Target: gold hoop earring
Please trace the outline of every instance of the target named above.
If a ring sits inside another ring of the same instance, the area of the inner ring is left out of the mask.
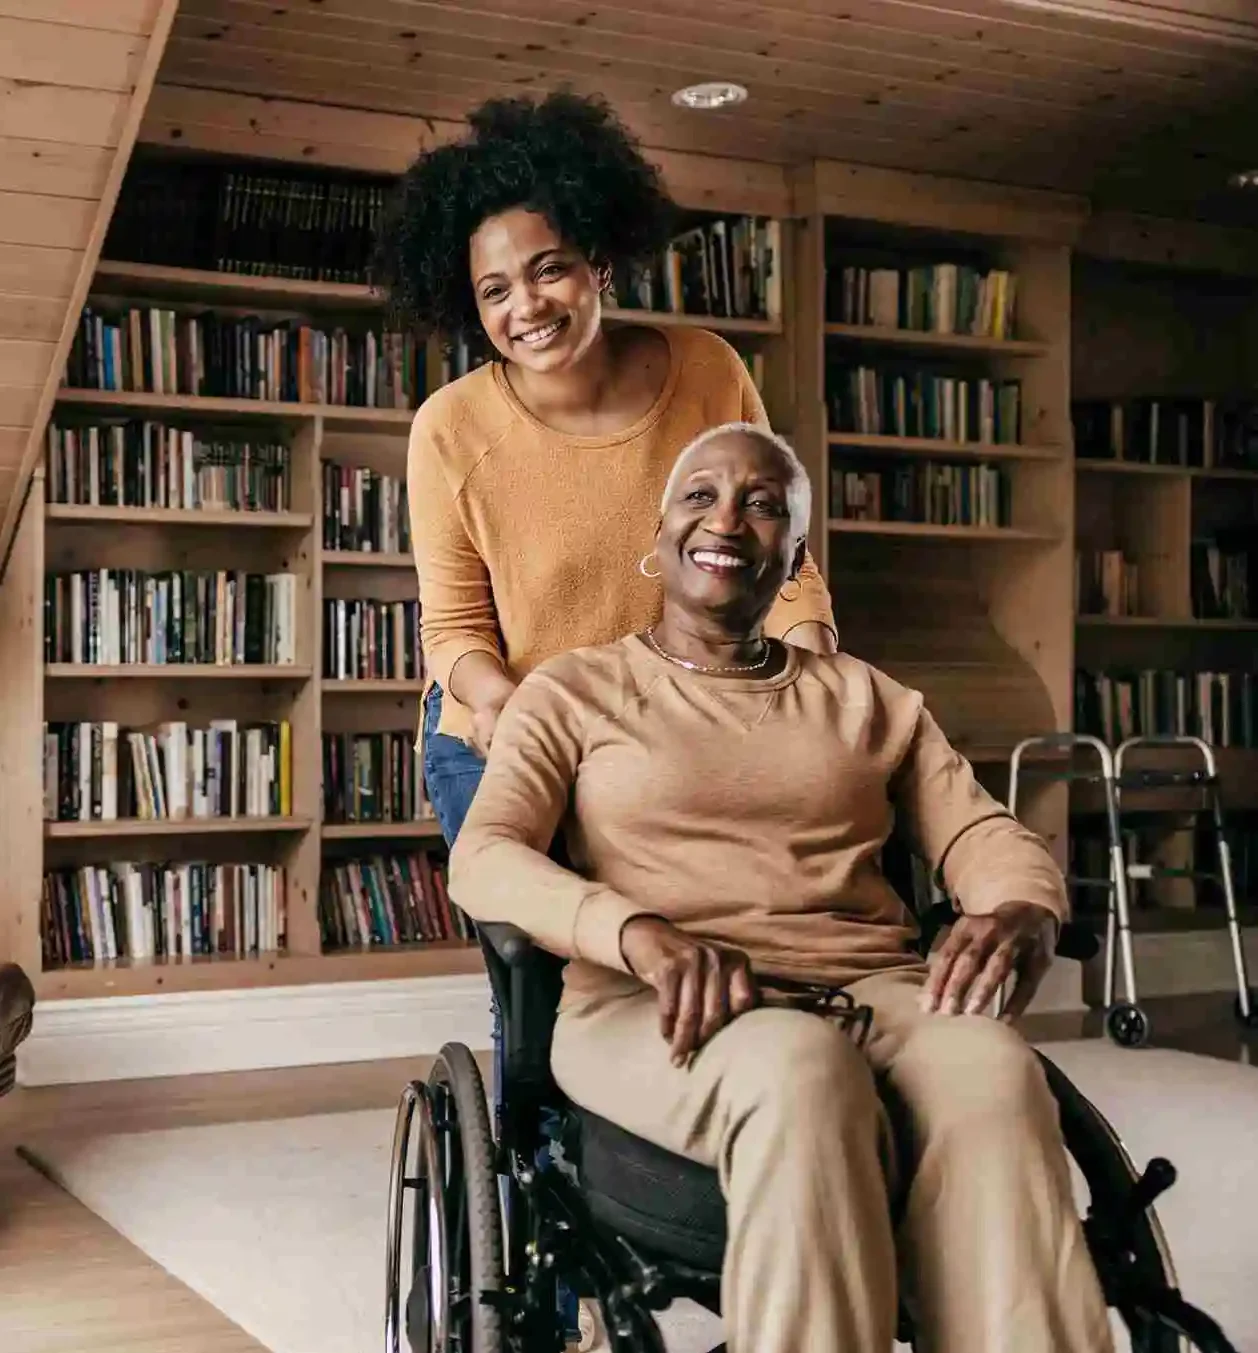
[[[661,575],[658,569],[654,572],[649,572],[647,566],[648,561],[654,557],[654,550],[643,556],[639,563],[638,567],[641,574],[645,577],[651,579],[657,578]]]
[[[796,601],[802,593],[802,585],[793,577],[787,579],[780,590],[779,595],[783,601],[790,602]],[[794,584],[795,591],[788,595],[786,588]]]

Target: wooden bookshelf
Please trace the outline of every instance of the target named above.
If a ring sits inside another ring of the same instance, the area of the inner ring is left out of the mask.
[[[1151,377],[1205,340],[1176,380],[1185,392],[1224,369],[1230,390],[1258,387],[1258,372],[1245,373],[1208,307],[1186,324],[1181,276],[1161,311],[1133,284],[1104,283],[1104,310],[1127,321],[1081,339],[1097,291],[1070,264],[1085,212],[1076,200],[818,163],[785,172],[725,173],[681,188],[686,208],[774,215],[782,221],[783,314],[778,319],[735,319],[608,308],[607,322],[702,326],[723,334],[762,363],[764,398],[774,425],[790,437],[814,480],[811,552],[831,583],[843,645],[922,691],[948,734],[1003,798],[1010,750],[1021,737],[1073,727],[1075,670],[1098,658],[1128,664],[1155,650],[1173,661],[1254,660],[1258,621],[1193,618],[1189,591],[1190,546],[1195,525],[1230,492],[1258,492],[1258,471],[1079,459],[1070,417],[1072,396],[1149,393]],[[46,998],[477,972],[480,957],[460,944],[323,953],[317,914],[320,875],[330,860],[440,842],[433,821],[322,823],[322,734],[416,728],[421,680],[336,680],[322,677],[324,599],[412,599],[417,584],[410,554],[329,548],[323,541],[322,459],[403,477],[411,410],[62,388],[56,416],[167,418],[182,425],[234,424],[284,431],[295,451],[292,510],[271,513],[75,507],[44,502],[44,480],[36,480],[0,601],[0,627],[17,655],[3,678],[0,767],[13,809],[4,819],[12,898],[0,928]],[[132,548],[150,560],[217,549],[299,573],[302,647],[292,666],[112,667],[42,663],[41,585],[52,561],[108,541],[111,568]],[[224,709],[285,713],[293,727],[293,812],[289,817],[201,823],[43,823],[41,769],[30,761],[30,731],[47,718],[170,717],[181,701],[205,719]],[[290,870],[288,951],[245,959],[103,965],[40,972],[39,883],[47,860],[128,859],[170,847],[192,858],[253,858],[253,850]],[[1019,433],[1011,441],[850,431],[831,426],[831,371],[843,364],[911,368],[1020,385]],[[962,260],[1017,277],[1015,323],[1007,337],[840,322],[827,306],[829,281],[849,261],[881,267]],[[103,260],[97,269],[92,299],[307,317],[333,324],[382,312],[372,288]],[[831,503],[831,467],[848,461],[877,467],[993,467],[1002,476],[1007,516],[997,523],[846,519]],[[1075,613],[1073,551],[1101,521],[1130,532],[1152,565],[1150,614],[1114,617]],[[1071,797],[1061,785],[1034,789],[1022,812],[1065,865]],[[1253,753],[1231,748],[1223,756],[1229,794],[1258,796]],[[1237,310],[1250,353],[1258,352],[1258,323]],[[436,385],[437,360],[429,360],[427,390]],[[1173,342],[1157,338],[1163,320],[1173,328]]]

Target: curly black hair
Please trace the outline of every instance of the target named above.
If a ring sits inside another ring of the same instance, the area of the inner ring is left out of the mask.
[[[474,333],[479,323],[468,260],[470,238],[485,219],[517,206],[542,214],[562,239],[593,264],[618,270],[648,258],[665,246],[674,225],[674,209],[659,174],[604,100],[560,90],[535,101],[526,98],[490,99],[469,115],[470,135],[419,156],[404,174],[384,216],[374,254],[373,283],[387,293],[393,318],[409,329],[451,335]]]

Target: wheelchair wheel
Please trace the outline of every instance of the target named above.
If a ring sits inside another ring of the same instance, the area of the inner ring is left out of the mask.
[[[505,1353],[501,1313],[491,1299],[504,1288],[502,1223],[488,1111],[479,1070],[468,1048],[451,1044],[441,1049],[426,1084],[413,1083],[406,1088],[398,1111],[391,1168],[386,1297],[386,1353],[401,1353],[401,1329],[404,1322],[409,1353]],[[406,1199],[411,1196],[411,1263],[403,1264]],[[410,1149],[413,1126],[416,1148],[412,1164]]]
[[[1083,1226],[1108,1305],[1118,1310],[1129,1330],[1133,1353],[1188,1353],[1190,1346],[1179,1332],[1148,1314],[1158,1295],[1175,1292],[1177,1280],[1167,1244],[1151,1201],[1141,1206],[1140,1174],[1108,1121],[1047,1057],[1040,1058],[1059,1108],[1061,1126],[1067,1150],[1082,1174],[1088,1190],[1090,1206]],[[1174,1172],[1167,1162],[1154,1161],[1147,1173],[1155,1177],[1167,1172],[1160,1181],[1163,1188],[1173,1182]]]

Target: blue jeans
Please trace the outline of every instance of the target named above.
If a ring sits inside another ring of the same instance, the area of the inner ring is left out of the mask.
[[[440,687],[435,684],[427,692],[423,713],[423,771],[427,794],[448,847],[452,846],[462,826],[485,768],[485,761],[470,746],[459,739],[436,731],[440,723],[443,695]]]
[[[485,769],[485,760],[467,744],[455,737],[437,732],[440,721],[443,693],[434,682],[425,699],[423,713],[423,771],[427,795],[448,846],[452,846],[461,829]],[[496,998],[491,997],[493,1028],[493,1055],[495,1090],[503,1084],[503,1046],[500,1011]],[[560,1309],[571,1337],[577,1334],[576,1298],[561,1287],[559,1294]],[[558,1127],[551,1114],[541,1124],[544,1136]]]

